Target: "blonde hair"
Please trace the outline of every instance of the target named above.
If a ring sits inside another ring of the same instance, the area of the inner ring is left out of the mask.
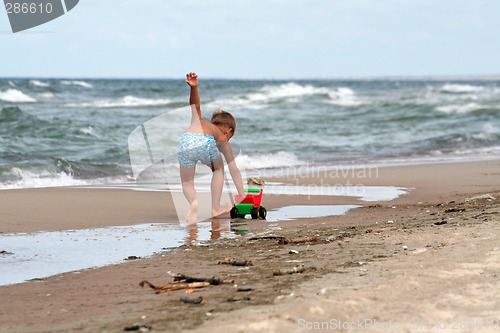
[[[232,133],[234,136],[236,128],[236,123],[234,118],[230,113],[225,111],[221,109],[217,110],[219,111],[214,112],[211,119],[211,123],[217,126],[221,126],[226,127],[232,129]]]

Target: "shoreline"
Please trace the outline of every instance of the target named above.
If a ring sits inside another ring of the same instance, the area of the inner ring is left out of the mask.
[[[120,188],[101,188],[93,186],[84,187],[78,186],[1,190],[0,195],[0,209],[4,222],[0,224],[0,233],[5,234],[24,232],[49,231],[56,231],[151,223],[166,221],[178,221],[171,197],[165,191],[138,191]],[[359,184],[366,186],[389,186],[409,189],[409,193],[399,196],[396,200],[401,203],[427,202],[458,193],[465,194],[493,191],[500,174],[500,158],[482,161],[377,167],[367,167],[376,170],[374,178],[372,173],[367,175],[363,170],[354,168],[346,173],[334,171],[333,177],[330,169],[317,169],[312,176],[300,170],[286,170],[283,177],[263,177],[267,182],[280,182],[285,184],[310,187],[325,186],[354,186]],[[264,199],[268,210],[285,206],[289,204],[313,204],[311,197],[319,204],[361,204],[355,197],[304,196],[282,195],[265,195]],[[371,203],[361,201],[362,205]],[[355,171],[362,170],[361,174]]]
[[[412,317],[412,308],[423,309],[421,313],[432,319],[450,319],[451,314],[465,315],[470,313],[482,319],[490,318],[494,313],[491,307],[493,296],[481,295],[480,308],[472,303],[475,282],[479,289],[495,283],[499,267],[493,263],[499,258],[495,245],[499,232],[500,160],[467,163],[381,168],[377,178],[363,180],[366,186],[385,185],[416,188],[392,202],[369,202],[345,215],[272,223],[248,224],[253,237],[318,237],[318,241],[302,244],[283,246],[271,240],[250,240],[250,236],[211,241],[209,246],[186,246],[152,257],[100,268],[67,273],[32,282],[0,287],[1,298],[12,300],[0,307],[0,332],[14,332],[121,331],[124,327],[139,323],[152,326],[154,330],[181,331],[189,329],[213,331],[222,325],[246,332],[254,332],[257,328],[280,332],[285,327],[291,331],[300,331],[297,322],[302,317],[310,322],[335,316],[345,321],[373,315],[382,320],[397,316],[405,320],[419,320]],[[23,209],[20,214],[10,216],[19,220],[10,223],[9,230],[22,230],[23,224],[37,218],[49,218],[49,225],[56,229],[65,226],[64,220],[70,215],[84,227],[90,225],[83,217],[104,215],[112,218],[106,222],[135,221],[139,218],[150,219],[166,214],[165,207],[155,207],[165,199],[152,192],[101,190],[50,189],[46,190],[20,190],[11,198],[0,194],[1,211],[12,203],[25,208],[25,200],[39,200],[37,208],[49,204],[51,199],[60,204],[58,212],[52,205],[42,217],[36,210]],[[167,271],[197,276],[234,279],[236,284],[253,288],[247,293],[238,291],[233,285],[205,288],[195,291],[194,296],[203,295],[203,303],[199,306],[178,302],[183,290],[157,295],[151,290],[141,288],[137,285],[144,279],[160,284],[172,281]],[[218,264],[224,257],[239,259],[255,259],[255,265],[244,269]],[[301,198],[270,195],[265,206],[291,205],[300,203]],[[305,273],[273,277],[275,269],[292,267],[304,264]],[[337,204],[338,198],[320,197],[310,203]],[[388,299],[382,296],[393,288],[389,281],[396,281],[402,293],[393,292]],[[467,202],[466,198],[491,193],[497,200],[480,199]],[[459,305],[449,300],[458,287],[461,291]],[[441,287],[444,299],[440,301],[432,296]],[[458,273],[451,280],[443,269]],[[416,263],[428,268],[423,275]],[[354,177],[346,177],[342,181],[359,181]],[[427,290],[421,297],[416,291],[420,288]],[[310,184],[320,181],[320,177],[308,180]],[[123,209],[133,202],[135,209]],[[75,206],[70,202],[86,199]],[[94,220],[90,224],[99,225],[102,221]],[[366,233],[370,230],[385,229],[379,232]],[[91,213],[84,210],[89,207],[95,207]],[[447,307],[449,312],[435,311]],[[340,179],[330,179],[336,184]]]
[[[274,167],[259,169],[248,169],[248,177],[254,177],[279,178],[275,173],[286,172],[294,174],[313,172],[316,170],[336,170],[340,171],[345,170],[374,169],[393,167],[403,167],[429,165],[461,164],[464,163],[477,163],[500,160],[500,146],[498,147],[491,147],[487,149],[494,149],[498,151],[498,155],[486,154],[460,156],[426,157],[417,157],[410,159],[399,160],[395,159],[388,159],[374,160],[366,162],[340,162],[336,161],[316,163],[317,162],[295,165],[288,167]],[[130,176],[123,175],[119,177],[120,181],[116,179],[106,184],[106,178],[102,178],[103,182],[96,182],[101,179],[93,179],[90,183],[86,183],[81,179],[71,179],[76,183],[48,185],[40,185],[33,187],[17,187],[13,184],[4,184],[0,191],[44,189],[65,188],[111,188],[116,189],[122,187],[126,189],[137,184],[133,181],[129,182],[123,182],[123,179]]]

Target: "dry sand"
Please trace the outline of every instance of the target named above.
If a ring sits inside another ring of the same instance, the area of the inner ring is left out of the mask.
[[[250,240],[250,236],[214,241],[208,246],[183,246],[177,250],[154,257],[101,268],[63,274],[38,281],[0,287],[0,332],[119,332],[133,324],[152,326],[154,332],[202,331],[207,332],[309,332],[319,328],[348,331],[455,332],[498,331],[500,316],[500,226],[499,222],[500,200],[485,199],[465,200],[487,192],[497,198],[500,194],[500,161],[490,161],[379,168],[370,178],[354,172],[348,175],[318,174],[307,177],[289,176],[279,180],[301,184],[340,184],[389,185],[414,188],[410,193],[391,202],[367,203],[343,216],[274,223],[252,222],[249,227],[254,237],[318,237],[310,243],[280,245],[277,238]],[[164,193],[120,190],[63,188],[59,189],[13,190],[0,192],[1,232],[6,233],[82,228],[166,221],[175,214]],[[202,304],[184,304],[178,300],[185,292],[181,290],[156,295],[153,289],[139,287],[139,282],[146,280],[159,285],[173,281],[168,271],[200,277],[213,277],[234,280],[234,283],[197,289],[190,297],[203,296]],[[265,197],[267,209],[296,204],[360,204],[352,198],[315,197],[307,203],[305,197],[275,195]],[[217,264],[226,257],[256,260],[252,267],[239,267]],[[304,272],[274,276],[275,271],[304,265]],[[238,291],[243,286],[251,291]]]

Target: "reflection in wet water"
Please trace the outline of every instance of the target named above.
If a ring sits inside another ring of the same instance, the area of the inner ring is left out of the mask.
[[[210,240],[214,240],[222,238],[228,238],[235,237],[235,234],[232,232],[231,223],[229,220],[224,220],[214,220],[207,223],[198,223],[187,225],[186,229],[187,233],[186,245],[198,245],[203,242],[207,240],[205,234],[208,226],[210,226],[209,230]]]
[[[248,223],[240,223],[236,221],[232,221],[234,222],[231,222],[231,231],[237,235],[242,235],[248,233],[249,231],[248,227],[249,227]]]
[[[194,224],[184,228],[176,224],[161,223],[78,230],[72,230],[60,232],[42,232],[27,234],[10,234],[0,235],[0,251],[6,250],[6,254],[0,254],[0,265],[2,269],[0,276],[0,285],[19,283],[32,279],[46,277],[65,272],[119,263],[132,256],[139,257],[146,257],[167,249],[175,248],[184,244],[189,245],[200,245],[207,241],[216,239],[236,237],[249,231],[242,228],[243,224],[220,219],[207,223]]]
[[[149,256],[166,248],[174,248],[184,244],[188,238],[186,229],[181,227],[177,224],[156,224],[125,226],[57,232],[43,232],[28,234],[12,234],[0,235],[0,247],[14,253],[10,255],[0,255],[0,265],[2,269],[0,276],[0,285],[19,283],[29,279],[45,277],[70,271],[119,263],[130,256],[144,257]],[[211,239],[210,224],[204,223],[199,225],[196,239],[201,242]]]

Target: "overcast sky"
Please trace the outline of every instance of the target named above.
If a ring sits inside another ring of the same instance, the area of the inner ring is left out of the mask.
[[[0,10],[0,77],[100,77],[177,78],[192,70],[206,77],[229,78],[324,78],[392,76],[500,75],[500,0],[238,0],[80,0],[79,4],[64,16],[23,33],[12,34],[5,10]]]

